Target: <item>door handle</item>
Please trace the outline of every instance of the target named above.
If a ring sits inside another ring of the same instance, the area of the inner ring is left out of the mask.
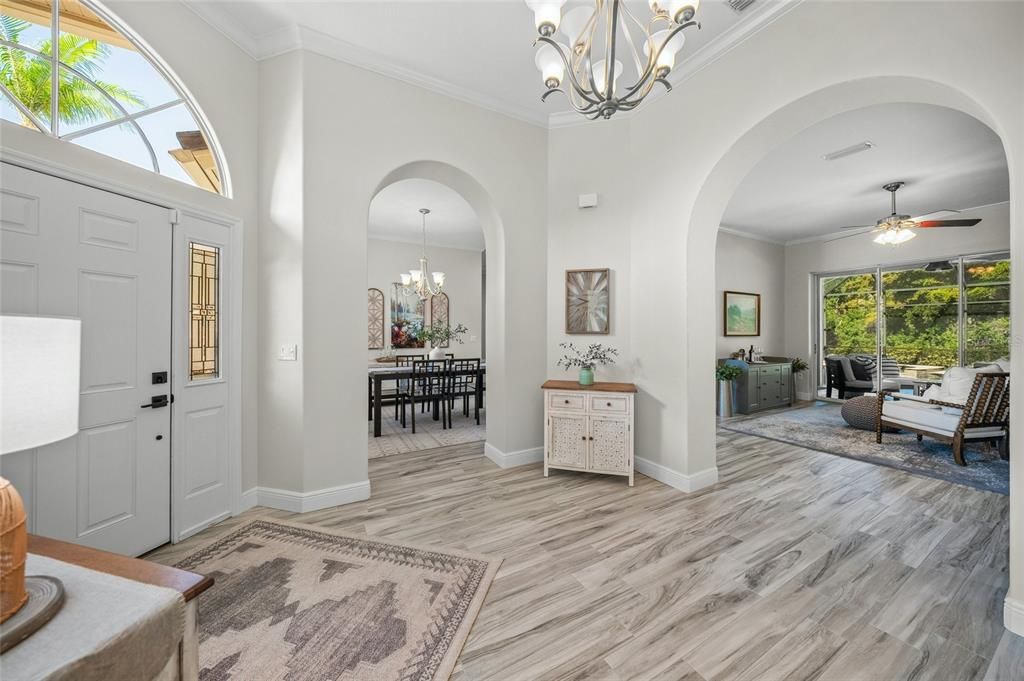
[[[141,408],[151,408],[155,409],[169,406],[169,400],[167,394],[163,395],[154,395],[151,399],[151,403],[140,405]]]

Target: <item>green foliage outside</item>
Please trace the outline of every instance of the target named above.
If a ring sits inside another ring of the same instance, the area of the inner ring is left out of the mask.
[[[900,363],[948,367],[958,363],[958,334],[957,323],[959,291],[957,269],[931,272],[922,269],[882,272],[885,320],[884,354]],[[968,366],[978,361],[990,361],[1009,355],[1009,261],[965,262],[967,344],[965,362]],[[874,273],[826,279],[824,283],[825,354],[874,353],[877,319]]]
[[[52,70],[50,62],[9,46],[0,44],[0,82],[33,114],[43,122],[50,123],[51,109]],[[67,124],[90,124],[118,118],[123,114],[100,91],[68,70],[61,68],[58,80],[58,115],[61,122]],[[60,36],[58,43],[58,56],[61,62],[76,69],[90,78],[112,98],[123,105],[143,106],[145,102],[139,96],[124,88],[98,79],[103,64],[110,54],[110,47],[100,41],[65,33]],[[8,16],[0,16],[0,37],[12,43],[19,43],[21,34],[30,26],[28,22]],[[44,40],[37,50],[46,55],[52,54],[52,41]],[[33,126],[23,114],[22,125]]]

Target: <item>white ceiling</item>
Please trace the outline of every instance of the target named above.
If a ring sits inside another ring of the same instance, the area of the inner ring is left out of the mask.
[[[534,63],[533,41],[536,36],[532,12],[522,0],[185,0],[193,10],[258,60],[302,47],[404,80],[540,125],[574,123],[584,119],[570,113],[564,97],[552,95],[545,104],[539,100],[544,89]],[[740,15],[732,10],[721,0],[703,0],[697,18],[702,24],[701,30],[686,29],[686,43],[670,79],[677,83],[796,4],[793,0],[757,0]],[[650,16],[647,0],[627,0],[637,17]],[[584,0],[569,0],[566,11]]]
[[[944,209],[966,209],[1007,201],[1010,195],[1006,159],[1000,139],[990,128],[970,116],[950,109],[922,104],[896,103],[878,105],[838,115],[808,128],[766,156],[742,182],[724,214],[721,226],[783,242],[829,234],[846,225],[871,225],[891,212],[889,194],[880,188],[888,182],[905,181],[906,185],[897,192],[897,212],[916,216]],[[822,160],[823,155],[868,140],[876,145],[867,151],[833,161]]]
[[[397,182],[386,187],[377,194],[369,207],[368,236],[373,238],[422,244],[422,229],[420,208],[428,208],[432,211],[427,217],[427,239],[428,255],[430,247],[447,247],[481,251],[485,248],[483,232],[474,210],[458,193],[446,186],[429,180],[411,179]]]

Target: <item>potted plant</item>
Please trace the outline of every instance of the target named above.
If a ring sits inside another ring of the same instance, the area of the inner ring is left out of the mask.
[[[578,381],[580,385],[592,385],[594,381],[593,369],[597,365],[607,365],[614,364],[618,351],[613,347],[607,347],[597,343],[589,345],[586,349],[581,351],[572,343],[559,343],[560,347],[566,352],[556,364],[568,370],[574,367],[579,369]]]
[[[798,357],[791,360],[791,372],[792,376],[791,385],[791,402],[795,403],[796,399],[796,379],[797,375],[807,370],[809,366],[807,362],[801,358]]]
[[[469,331],[461,322],[454,327],[444,322],[438,321],[420,331],[417,337],[431,343],[432,348],[429,354],[430,360],[444,359],[444,346],[449,344],[453,341],[463,345],[462,336]]]
[[[718,396],[718,415],[721,417],[729,417],[733,416],[733,381],[742,374],[742,370],[738,367],[727,364],[721,364],[716,366],[715,375],[719,387]]]

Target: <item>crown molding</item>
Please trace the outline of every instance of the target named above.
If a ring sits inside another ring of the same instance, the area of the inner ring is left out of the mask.
[[[184,2],[185,6],[255,60],[265,60],[291,51],[305,50],[414,85],[523,122],[546,128],[568,127],[593,123],[573,111],[544,114],[390,62],[383,55],[305,26],[291,25],[256,38],[241,30],[228,9],[218,3],[205,2],[201,3]],[[737,23],[688,58],[668,78],[676,87],[791,10],[805,0],[758,0]],[[667,94],[663,88],[656,88],[647,99],[649,103]],[[615,120],[635,116],[635,111],[618,113]]]
[[[759,0],[739,21],[702,48],[686,58],[680,67],[673,70],[668,78],[674,88],[683,83],[739,45],[802,3],[805,0]],[[548,128],[572,127],[593,123],[590,119],[585,118],[574,111],[564,111],[548,115]],[[647,98],[645,104],[659,99],[669,93],[662,87],[656,87]],[[629,118],[636,115],[638,108],[631,111],[616,113],[614,119]]]
[[[755,233],[723,225],[720,224],[719,231],[738,237],[772,244],[782,246],[788,245],[786,241]]]

